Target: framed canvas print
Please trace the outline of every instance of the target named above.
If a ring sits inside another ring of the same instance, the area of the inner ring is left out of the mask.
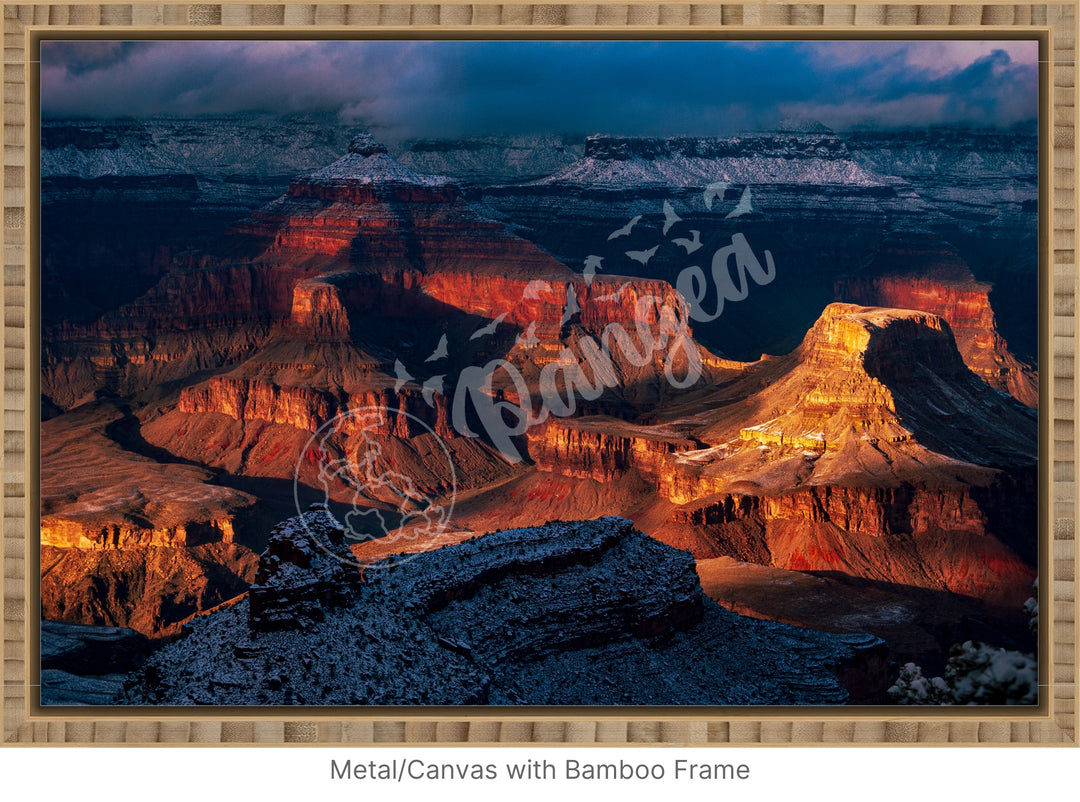
[[[1071,175],[1071,107],[1057,90],[1075,69],[1057,66],[1071,7],[1041,7],[950,30],[927,5],[899,26],[852,30],[834,7],[783,6],[784,21],[757,7],[520,7],[447,6],[434,22],[408,6],[284,7],[284,11],[191,5],[179,23],[137,14],[108,29],[16,10],[27,54],[25,134],[26,250],[24,339],[25,518],[6,523],[5,542],[25,546],[25,695],[9,691],[4,712],[17,740],[62,739],[88,715],[127,737],[158,715],[157,730],[272,740],[565,740],[657,740],[656,720],[672,741],[855,740],[1071,741],[1072,602]]]

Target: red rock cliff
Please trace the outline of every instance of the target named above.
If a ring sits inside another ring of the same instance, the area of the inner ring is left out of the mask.
[[[697,444],[675,432],[666,432],[658,427],[634,427],[616,419],[591,419],[558,421],[528,432],[529,455],[540,470],[578,478],[592,479],[599,482],[611,482],[633,469],[650,481],[658,484],[662,475],[669,469],[666,458],[671,454],[692,449]]]
[[[1016,359],[997,330],[995,317],[989,299],[990,285],[976,281],[965,263],[945,243],[932,242],[907,242],[904,246],[888,245],[878,259],[888,272],[873,276],[874,267],[869,268],[871,275],[844,280],[835,287],[839,300],[868,305],[920,310],[938,315],[949,323],[965,364],[991,386],[1009,393],[1032,409],[1038,405],[1038,376],[1035,368]]]

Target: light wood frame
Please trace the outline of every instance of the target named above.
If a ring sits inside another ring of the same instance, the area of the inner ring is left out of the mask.
[[[2,743],[16,744],[494,744],[887,744],[1077,744],[1076,489],[1076,199],[1077,3],[758,3],[463,3],[248,4],[46,3],[4,4],[3,121],[3,448],[3,615],[0,632],[3,654]],[[62,31],[120,38],[138,33],[157,36],[316,35],[362,36],[367,33],[499,35],[712,36],[870,36],[895,38],[930,31],[966,36],[1040,35],[1043,47],[1040,210],[1041,271],[1040,424],[1042,474],[1041,643],[1042,701],[1036,710],[928,708],[718,709],[716,715],[630,709],[413,710],[339,712],[283,708],[263,711],[217,708],[170,713],[121,709],[53,713],[36,706],[32,689],[37,665],[37,533],[28,530],[37,520],[34,480],[38,404],[25,393],[37,368],[36,313],[31,304],[34,281],[37,123],[33,116],[34,69],[29,60],[34,36]]]

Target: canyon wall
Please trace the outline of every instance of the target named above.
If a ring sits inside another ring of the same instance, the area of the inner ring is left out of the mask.
[[[1019,361],[1009,352],[1007,344],[998,332],[989,299],[989,285],[972,281],[961,284],[955,282],[910,276],[883,276],[871,278],[846,280],[838,285],[837,294],[845,300],[868,305],[915,309],[937,314],[948,322],[956,339],[957,347],[967,367],[991,386],[1010,394],[1029,407],[1036,408],[1038,404],[1038,373],[1032,366]]]
[[[586,422],[567,420],[532,429],[528,433],[529,454],[539,470],[579,478],[593,479],[598,482],[609,482],[633,470],[658,486],[669,469],[665,458],[674,453],[694,449],[695,443],[673,432],[667,434],[642,427],[637,430],[618,421],[605,422],[591,419]]]
[[[195,546],[175,546],[127,545],[121,548],[97,549],[43,545],[41,549],[41,613],[46,620],[131,628],[153,639],[178,634],[183,623],[193,616],[246,592],[255,575],[258,558],[256,553],[238,544],[218,542]]]

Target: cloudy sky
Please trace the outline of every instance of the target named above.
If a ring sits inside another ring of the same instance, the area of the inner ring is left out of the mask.
[[[343,123],[369,128],[385,139],[488,133],[720,134],[775,125],[782,118],[810,118],[837,129],[866,125],[890,127],[955,122],[1001,127],[1034,119],[1037,111],[1037,44],[1032,41],[816,42],[629,42],[305,41],[167,42],[49,41],[41,43],[42,112],[45,117],[181,115],[244,112],[336,114]]]

